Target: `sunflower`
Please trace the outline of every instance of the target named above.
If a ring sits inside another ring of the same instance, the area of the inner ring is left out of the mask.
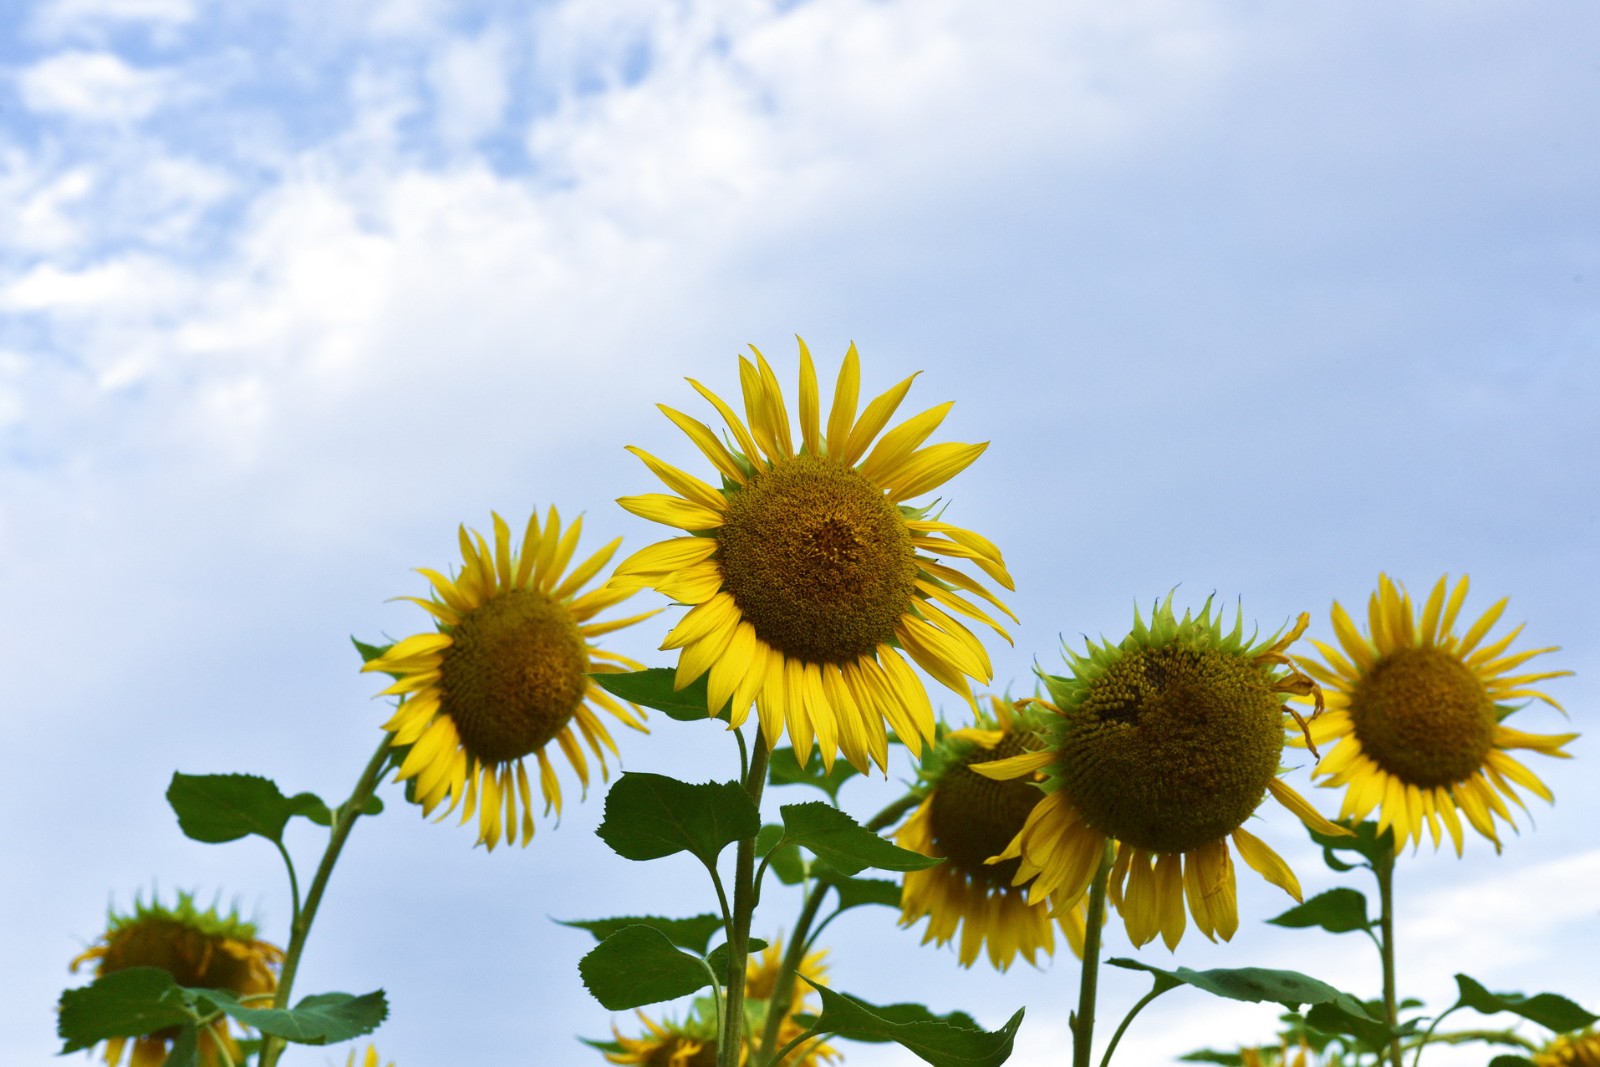
[[[614,1041],[605,1051],[606,1059],[613,1064],[646,1065],[650,1067],[715,1067],[717,1060],[717,1022],[715,1002],[710,997],[697,999],[687,1017],[683,1021],[665,1020],[659,1023],[635,1010],[647,1032],[639,1037],[625,1037],[613,1026]],[[750,957],[746,971],[746,1022],[740,1064],[747,1062],[760,1035],[776,984],[783,955],[782,939],[775,939],[765,950]],[[777,1035],[778,1050],[806,1030],[790,1018],[794,1013],[812,1010],[810,986],[796,982]],[[818,1067],[840,1061],[838,1053],[825,1043],[803,1043],[782,1060],[782,1067]],[[797,973],[814,983],[825,984],[827,969],[824,963],[825,950],[805,954]]]
[[[1591,1029],[1580,1032],[1559,1036],[1530,1058],[1539,1067],[1600,1067],[1600,1032]]]
[[[652,616],[654,611],[605,622],[589,621],[599,612],[628,597],[630,589],[607,585],[579,596],[579,590],[605,566],[621,542],[619,537],[565,575],[580,536],[581,517],[563,532],[557,510],[552,506],[541,529],[536,511],[529,519],[519,551],[512,550],[508,525],[494,513],[494,548],[478,532],[458,529],[464,567],[453,580],[429,569],[418,569],[433,584],[432,598],[401,597],[425,608],[436,620],[436,631],[406,637],[362,668],[389,673],[398,680],[382,692],[402,697],[397,711],[384,726],[395,750],[404,750],[396,780],[405,782],[426,816],[448,798],[444,816],[464,801],[462,824],[479,814],[479,842],[492,850],[503,836],[508,845],[517,839],[519,801],[522,844],[534,837],[533,804],[524,758],[536,754],[546,812],[561,813],[561,789],[546,749],[554,740],[586,789],[590,780],[587,760],[575,737],[580,733],[608,778],[603,746],[617,755],[616,745],[590,704],[599,705],[628,726],[644,731],[637,707],[617,701],[589,679],[589,674],[642,669],[634,660],[593,647],[589,640]]]
[[[361,1061],[361,1067],[379,1067],[380,1058],[375,1046],[369,1044],[365,1054]],[[353,1049],[349,1054],[346,1067],[356,1067],[357,1052]],[[385,1067],[396,1067],[391,1060]]]
[[[961,933],[958,961],[969,968],[986,945],[990,963],[1003,973],[1019,953],[1035,965],[1037,953],[1052,954],[1056,943],[1048,909],[1028,905],[1023,887],[1012,884],[1019,865],[1016,859],[993,865],[985,861],[1004,850],[1043,795],[1026,778],[998,781],[973,773],[972,764],[1012,757],[1026,751],[1034,735],[1015,726],[1012,704],[991,695],[991,712],[981,712],[974,727],[945,733],[924,758],[915,790],[923,796],[919,806],[895,834],[900,847],[946,860],[934,867],[904,875],[901,926],[911,926],[925,916],[930,920],[923,941],[945,945]],[[1082,954],[1085,909],[1078,907],[1061,912],[1058,920],[1075,953]]]
[[[98,977],[133,967],[157,967],[170,973],[177,984],[191,988],[221,989],[240,997],[269,1001],[277,986],[276,971],[284,961],[282,949],[256,938],[256,927],[232,912],[222,916],[214,906],[203,910],[195,905],[192,894],[179,893],[175,906],[163,906],[157,899],[147,904],[136,898],[130,915],[110,914],[105,933],[89,948],[70,962],[71,971],[92,960]],[[198,1045],[200,1062],[207,1067],[226,1062],[241,1063],[241,1050],[229,1031],[224,1018],[200,1030]],[[168,1045],[178,1037],[177,1026],[133,1039],[130,1067],[158,1067],[166,1061]],[[120,1063],[129,1038],[118,1037],[106,1040],[105,1062],[113,1066]]]
[[[1028,722],[1039,735],[1042,750],[973,766],[979,773],[1001,780],[1044,774],[1045,799],[1033,808],[1020,832],[992,862],[1020,861],[1012,882],[1026,886],[1030,903],[1050,899],[1056,913],[1077,903],[1095,875],[1109,840],[1119,843],[1107,893],[1136,947],[1158,934],[1174,949],[1185,928],[1185,901],[1203,935],[1231,939],[1238,923],[1229,837],[1243,860],[1267,880],[1300,899],[1299,882],[1282,858],[1242,826],[1269,793],[1310,826],[1324,833],[1345,834],[1278,777],[1285,732],[1300,718],[1283,706],[1289,694],[1314,695],[1315,683],[1294,669],[1284,651],[1310,622],[1303,614],[1293,629],[1254,643],[1242,633],[1242,611],[1227,634],[1209,599],[1199,616],[1175,617],[1170,595],[1145,624],[1136,607],[1133,632],[1118,644],[1089,642],[1085,656],[1066,648],[1072,677],[1041,676],[1054,702],[1034,700]]]
[[[1462,813],[1475,830],[1501,848],[1493,818],[1515,825],[1501,794],[1525,808],[1513,784],[1553,802],[1549,788],[1509,752],[1522,748],[1557,757],[1576,734],[1543,735],[1520,732],[1502,723],[1516,709],[1497,705],[1501,701],[1535,698],[1559,709],[1560,705],[1533,685],[1572,672],[1513,673],[1524,663],[1555,648],[1508,652],[1522,625],[1489,644],[1483,644],[1508,602],[1500,599],[1460,637],[1453,630],[1469,586],[1465,576],[1451,590],[1445,577],[1434,586],[1419,619],[1404,588],[1380,574],[1378,590],[1369,599],[1369,634],[1363,637],[1337,601],[1332,608],[1332,626],[1343,651],[1313,640],[1326,664],[1296,657],[1301,666],[1325,685],[1328,713],[1311,726],[1310,740],[1335,743],[1314,769],[1325,787],[1347,787],[1339,817],[1360,821],[1378,807],[1380,832],[1392,827],[1397,843],[1421,843],[1424,825],[1438,848],[1442,822],[1459,856],[1463,845]]]
[[[917,755],[935,732],[929,698],[905,657],[976,706],[967,678],[987,682],[993,672],[984,647],[957,616],[980,621],[1011,639],[965,592],[1014,617],[978,580],[933,557],[967,560],[1004,588],[1014,588],[999,550],[984,538],[904,503],[957,475],[985,450],[986,444],[941,443],[919,448],[953,406],[946,402],[907,420],[877,439],[906,395],[914,375],[874,399],[858,417],[859,364],[853,344],[842,363],[825,427],[822,422],[817,377],[807,347],[800,342],[798,449],[777,379],[761,353],[739,362],[746,421],[703,384],[688,380],[724,420],[736,447],[726,447],[706,424],[666,406],[660,408],[702,451],[721,476],[720,489],[630,446],[673,492],[624,497],[618,503],[634,514],[689,533],[648,547],[621,563],[615,581],[626,587],[648,585],[691,609],[667,636],[663,649],[681,649],[675,683],[680,690],[708,672],[708,712],[715,713],[731,700],[731,725],[741,725],[754,702],[765,739],[774,745],[786,727],[802,764],[815,743],[827,767],[840,749],[857,769],[887,764],[886,721]]]

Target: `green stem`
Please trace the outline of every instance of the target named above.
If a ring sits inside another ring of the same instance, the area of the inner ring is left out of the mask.
[[[743,1039],[744,997],[749,935],[754,908],[754,836],[737,842],[733,910],[733,924],[728,937],[729,959],[725,1018],[718,1045],[718,1067],[741,1067]],[[763,733],[758,729],[745,783],[745,789],[758,811],[767,776],[770,747]]]
[[[1073,1036],[1073,1067],[1091,1067],[1092,1041],[1101,937],[1110,871],[1116,856],[1117,843],[1107,838],[1100,865],[1090,886],[1087,914],[1078,1009],[1071,1021]]]
[[[1454,1031],[1441,1034],[1432,1034],[1430,1029],[1430,1034],[1419,1040],[1413,1047],[1435,1043],[1452,1045],[1480,1041],[1486,1043],[1520,1047],[1531,1052],[1538,1052],[1542,1046],[1527,1038],[1509,1031],[1479,1030]]]
[[[1383,997],[1386,1023],[1392,1032],[1398,1025],[1398,1001],[1396,981],[1393,878],[1395,859],[1395,850],[1392,844],[1377,857],[1372,867],[1378,883],[1380,899],[1380,948],[1383,972]],[[1392,1067],[1403,1067],[1402,1052],[1399,1036],[1390,1039],[1387,1057]]]
[[[1152,1001],[1162,994],[1166,989],[1158,985],[1132,1007],[1123,1019],[1114,1033],[1101,1060],[1100,1067],[1108,1067],[1114,1052],[1123,1035],[1139,1012]]]
[[[1416,1052],[1413,1061],[1413,1067],[1418,1067],[1423,1049],[1430,1041],[1439,1024],[1460,1005],[1456,1005],[1435,1017],[1422,1037],[1415,1045]]]
[[[792,1051],[806,1041],[817,1035],[816,1027],[812,1027],[797,1036],[779,1049],[771,1062],[775,1064],[781,1064],[782,1060]]]
[[[776,977],[757,1057],[754,1062],[760,1064],[782,1062],[775,1057],[769,1060],[768,1054],[774,1047],[783,1019],[787,1013],[773,1010],[772,1005],[789,1003],[798,969],[810,944],[810,930],[830,885],[822,882],[813,882],[788,940],[785,953]],[[864,825],[865,829],[875,832],[890,825],[906,811],[921,802],[922,797],[913,791],[887,806]]]
[[[291,920],[291,926],[298,921],[301,909],[301,902],[296,869],[291,857],[281,839],[275,839],[274,843],[277,847],[285,864],[290,885],[292,905]]]
[[[376,787],[390,756],[389,738],[386,734],[357,782],[349,798],[335,811],[328,843],[305,897],[304,904],[291,925],[291,934],[273,1003],[274,1009],[287,1007],[303,950],[329,879],[354,823],[360,816]],[[275,1067],[284,1047],[283,1039],[267,1034],[263,1039],[259,1062],[260,1067]]]

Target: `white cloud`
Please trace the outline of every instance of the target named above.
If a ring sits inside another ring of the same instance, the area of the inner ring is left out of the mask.
[[[435,122],[441,138],[448,147],[458,150],[470,147],[475,141],[494,130],[501,123],[509,98],[505,65],[505,42],[499,33],[487,33],[477,38],[449,42],[429,64],[428,79],[436,98]]]
[[[158,29],[168,29],[191,23],[199,12],[196,0],[52,0],[39,6],[32,20],[31,28],[35,34],[49,39],[81,32],[92,32],[108,25],[134,23],[142,23]]]
[[[16,76],[24,104],[35,113],[62,116],[89,122],[122,123],[147,118],[171,100],[176,84],[170,72],[134,67],[112,53],[72,50],[55,54],[24,69]]]

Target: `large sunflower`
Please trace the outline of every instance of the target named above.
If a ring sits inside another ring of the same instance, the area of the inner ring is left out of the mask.
[[[956,616],[982,621],[1010,640],[994,619],[962,592],[981,598],[1009,616],[1009,610],[977,580],[933,557],[968,560],[1005,589],[1013,587],[999,550],[988,540],[903,503],[941,485],[979,457],[986,444],[943,443],[920,447],[953,406],[948,401],[911,418],[879,437],[911,386],[911,376],[875,399],[858,416],[859,366],[854,345],[843,361],[824,428],[815,370],[804,342],[800,342],[799,441],[795,441],[777,378],[758,350],[754,362],[739,358],[746,419],[692,378],[689,383],[715,407],[734,439],[731,449],[704,423],[668,407],[660,408],[708,458],[722,478],[717,488],[636,448],[630,448],[674,492],[625,497],[618,502],[637,515],[689,532],[639,551],[617,567],[618,583],[649,586],[692,608],[669,634],[662,648],[681,650],[675,682],[681,689],[709,671],[709,712],[731,702],[731,722],[740,725],[755,702],[764,736],[773,745],[786,727],[802,764],[814,742],[829,767],[839,749],[858,769],[887,764],[886,721],[917,755],[934,734],[932,705],[904,656],[976,706],[967,678],[987,681],[993,672],[983,645]]]
[[[648,1067],[714,1067],[717,1062],[717,1015],[714,1001],[708,997],[697,999],[688,1015],[681,1021],[666,1019],[659,1022],[636,1010],[647,1031],[638,1037],[623,1036],[613,1025],[613,1043],[604,1048],[606,1059],[614,1064]],[[777,1033],[777,1049],[781,1049],[805,1031],[790,1015],[814,1010],[810,984],[795,982],[789,1004],[776,1007],[769,1001],[775,989],[783,953],[782,939],[776,939],[763,952],[753,955],[747,963],[744,1036],[745,1046],[741,1051],[740,1064],[748,1062],[768,1012],[781,1009],[785,1015]],[[841,1060],[836,1050],[822,1042],[804,1042],[782,1059],[782,1067],[821,1067]],[[826,984],[825,950],[806,953],[797,972],[814,984]]]
[[[1540,1051],[1531,1057],[1533,1063],[1540,1067],[1600,1067],[1600,1032],[1591,1029],[1556,1037]]]
[[[922,796],[920,804],[895,834],[900,847],[946,860],[936,866],[904,875],[901,926],[911,926],[925,916],[930,919],[922,943],[947,944],[960,933],[959,962],[970,967],[985,947],[992,966],[1005,972],[1019,953],[1035,965],[1037,953],[1054,954],[1055,938],[1049,910],[1028,904],[1024,886],[1012,884],[1019,865],[1015,859],[998,864],[986,863],[1014,838],[1043,796],[1029,779],[995,780],[975,773],[971,765],[1021,755],[1035,742],[1032,732],[1015,728],[1012,704],[991,695],[991,712],[981,711],[975,726],[943,734],[924,759],[916,789]],[[1062,911],[1057,918],[1075,953],[1082,954],[1085,909],[1077,907]]]
[[[1577,734],[1541,735],[1521,732],[1503,724],[1515,708],[1496,706],[1503,701],[1537,699],[1559,709],[1555,700],[1533,686],[1571,671],[1515,673],[1525,662],[1554,648],[1509,652],[1522,626],[1484,645],[1508,601],[1498,600],[1460,637],[1453,630],[1469,586],[1465,576],[1451,589],[1443,576],[1434,587],[1418,617],[1404,588],[1380,574],[1378,590],[1369,597],[1368,634],[1363,636],[1337,601],[1332,607],[1332,622],[1341,650],[1313,640],[1325,663],[1296,658],[1326,688],[1328,712],[1310,727],[1311,741],[1335,743],[1314,769],[1324,787],[1346,787],[1340,818],[1362,820],[1377,807],[1380,830],[1392,827],[1397,843],[1420,843],[1425,825],[1438,848],[1442,822],[1459,856],[1464,843],[1460,814],[1499,850],[1494,817],[1513,823],[1502,795],[1525,807],[1513,786],[1518,784],[1549,802],[1554,799],[1544,783],[1509,753],[1524,748],[1549,756],[1568,757],[1562,750]]]
[[[1230,837],[1241,858],[1266,879],[1300,900],[1300,886],[1291,869],[1268,845],[1242,827],[1268,793],[1316,830],[1343,834],[1278,777],[1286,732],[1299,718],[1283,706],[1289,694],[1314,694],[1315,685],[1292,667],[1284,651],[1310,622],[1304,614],[1291,631],[1256,642],[1242,634],[1242,612],[1229,633],[1207,603],[1198,617],[1173,615],[1171,596],[1156,606],[1148,627],[1136,609],[1133,633],[1118,644],[1089,642],[1086,656],[1067,649],[1071,677],[1041,676],[1054,702],[1035,701],[1028,714],[1043,749],[973,768],[999,780],[1044,774],[1045,799],[1032,810],[1019,834],[993,862],[1020,860],[1014,883],[1027,883],[1030,902],[1050,901],[1057,912],[1074,905],[1092,882],[1109,840],[1119,844],[1107,892],[1135,945],[1144,945],[1158,933],[1174,949],[1185,928],[1185,901],[1203,935],[1230,939],[1238,925]]]
[[[620,702],[589,680],[589,673],[641,669],[637,661],[594,647],[589,640],[652,616],[655,611],[604,622],[590,622],[596,614],[631,595],[629,589],[609,585],[581,595],[578,591],[601,571],[621,542],[617,538],[563,577],[576,551],[582,517],[563,532],[557,510],[551,506],[542,529],[536,512],[530,517],[519,550],[512,550],[509,527],[498,514],[493,515],[495,543],[493,550],[481,534],[458,529],[464,567],[453,579],[429,569],[418,569],[433,584],[433,598],[402,597],[425,608],[436,620],[436,631],[406,637],[362,669],[390,673],[398,679],[383,693],[401,695],[399,709],[385,725],[395,749],[405,749],[396,780],[410,780],[412,793],[426,815],[447,799],[446,815],[464,800],[462,824],[479,814],[479,841],[492,850],[503,836],[508,845],[517,839],[519,801],[523,846],[534,837],[533,804],[524,758],[536,754],[546,812],[561,810],[561,789],[546,749],[554,740],[586,789],[589,781],[588,762],[575,736],[580,734],[608,776],[603,746],[617,753],[614,741],[589,703],[598,705],[632,728],[643,730],[638,707]]]
[[[70,970],[93,961],[97,977],[134,967],[158,967],[170,973],[177,984],[190,988],[221,989],[238,996],[259,998],[263,1006],[277,989],[277,970],[284,960],[282,949],[256,938],[256,927],[233,913],[222,915],[215,908],[199,909],[190,894],[180,893],[176,904],[168,907],[155,900],[148,904],[136,899],[131,914],[111,913],[105,932],[93,945],[70,962]],[[119,1063],[130,1040],[133,1044],[129,1067],[158,1067],[166,1062],[168,1046],[179,1035],[176,1027],[134,1039],[119,1037],[106,1040],[104,1058],[113,1067]],[[241,1062],[242,1054],[224,1018],[200,1030],[197,1052],[204,1067]]]

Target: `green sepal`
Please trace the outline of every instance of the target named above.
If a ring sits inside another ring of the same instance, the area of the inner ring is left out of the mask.
[[[921,1005],[903,1004],[880,1007],[808,981],[822,998],[823,1010],[813,1023],[817,1031],[861,1042],[896,1042],[935,1067],[997,1067],[1008,1059],[1026,1009],[1019,1009],[1001,1029],[992,1032],[981,1029],[963,1012],[939,1017]]]
[[[607,793],[603,819],[596,832],[617,854],[632,860],[650,860],[688,851],[712,869],[721,850],[732,842],[756,836],[761,827],[757,808],[739,782],[689,784],[664,775],[630,772],[623,774]]]
[[[711,978],[702,959],[682,951],[661,931],[647,926],[626,926],[607,937],[579,961],[579,970],[583,984],[604,1007],[612,1011],[629,1009],[676,998],[695,992],[711,983]]]
[[[369,644],[361,641],[352,635],[351,640],[361,657],[364,664],[370,662],[384,655],[393,647],[393,643],[378,645]]]
[[[1541,993],[1530,997],[1515,993],[1492,993],[1475,980],[1464,974],[1456,974],[1455,978],[1459,989],[1457,1007],[1467,1007],[1484,1014],[1510,1012],[1543,1026],[1559,1034],[1585,1028],[1600,1020],[1600,1016],[1593,1015],[1568,998],[1555,993]]]
[[[191,990],[202,1006],[208,1002],[238,1021],[268,1034],[299,1044],[320,1045],[345,1041],[370,1033],[378,1028],[389,1014],[385,993],[381,990],[359,996],[338,992],[311,995],[303,998],[292,1008],[260,1008],[244,1006],[233,995],[221,990]]]
[[[715,718],[727,721],[729,717],[729,705],[725,705],[715,717],[709,713],[708,672],[681,690],[675,688],[676,671],[671,668],[648,668],[637,672],[598,672],[587,675],[590,679],[613,695],[631,703],[659,711],[678,721],[698,721]]]
[[[814,801],[800,804],[785,805],[780,808],[785,830],[781,843],[798,845],[811,851],[841,874],[854,875],[868,867],[894,871],[922,870],[942,862],[942,858],[930,857],[899,847],[861,826],[851,817],[824,802]]]
[[[1164,992],[1182,985],[1188,985],[1221,997],[1249,1002],[1277,1002],[1294,1011],[1304,1004],[1336,1004],[1346,1011],[1370,1018],[1359,1000],[1319,980],[1295,971],[1260,968],[1217,969],[1197,971],[1182,967],[1170,971],[1127,958],[1110,958],[1106,963],[1126,969],[1148,972],[1154,977],[1156,993]]]
[[[771,754],[769,765],[769,782],[773,785],[805,785],[821,790],[837,803],[839,789],[845,781],[858,774],[857,769],[846,760],[836,760],[831,771],[825,770],[819,758],[810,759],[804,767],[800,765],[791,746],[774,750]]]
[[[676,946],[703,955],[713,934],[723,929],[723,920],[715,914],[705,914],[682,919],[666,918],[652,916],[611,918],[598,920],[556,921],[562,925],[585,930],[601,941],[627,926],[645,926],[657,930]]]
[[[1320,894],[1267,921],[1272,924],[1290,928],[1320,927],[1330,932],[1339,933],[1371,929],[1373,922],[1368,918],[1366,898],[1360,891],[1348,888],[1336,888]]]
[[[131,967],[99,977],[90,985],[64,991],[60,997],[58,1015],[58,1035],[66,1042],[60,1052],[66,1054],[90,1047],[107,1038],[139,1036],[192,1021],[179,988],[168,971],[155,967]]]
[[[724,986],[730,985],[729,972],[729,948],[725,942],[715,947],[705,958],[720,983]],[[751,953],[760,951],[768,947],[768,943],[763,939],[751,937],[748,941],[747,951]]]

